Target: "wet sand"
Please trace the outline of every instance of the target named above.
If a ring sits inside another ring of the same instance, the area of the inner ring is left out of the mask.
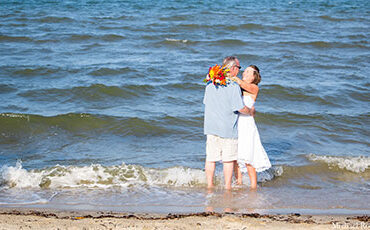
[[[218,213],[210,212],[179,214],[144,214],[82,211],[65,211],[40,209],[0,208],[0,229],[105,229],[370,229],[370,217],[366,215],[361,216],[355,215],[350,216],[342,215],[301,215],[298,213],[281,215],[276,214],[238,213]]]

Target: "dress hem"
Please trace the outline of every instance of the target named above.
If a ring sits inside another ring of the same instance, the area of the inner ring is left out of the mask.
[[[245,161],[237,160],[238,164],[238,165],[242,165],[242,167],[238,166],[242,169],[246,168],[244,169],[246,170],[241,171],[247,172],[247,170],[245,164],[249,164],[256,169],[256,172],[262,172],[272,167],[271,165],[269,166],[256,167],[251,163],[249,161]]]

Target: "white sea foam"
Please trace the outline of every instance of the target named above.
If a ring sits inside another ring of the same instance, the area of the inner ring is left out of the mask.
[[[166,38],[166,41],[177,42],[187,43],[188,41],[188,40],[174,39]]]
[[[89,187],[101,187],[101,188],[114,186],[125,187],[130,187],[139,185],[185,187],[191,187],[202,186],[206,184],[205,174],[203,170],[183,167],[179,166],[165,169],[153,169],[147,168],[137,165],[128,165],[124,164],[115,166],[104,166],[97,164],[86,166],[63,166],[57,165],[53,167],[37,170],[27,170],[23,168],[21,162],[17,162],[16,166],[3,166],[0,171],[1,175],[1,184],[11,187],[23,188],[30,187],[36,188],[40,187],[45,188],[58,188]],[[272,168],[259,175],[259,181],[267,181],[281,175],[282,171],[279,167],[277,168]],[[222,173],[216,174],[216,183],[221,183],[222,179]]]
[[[14,166],[3,166],[0,170],[0,184],[10,187],[23,188],[65,188],[88,187],[97,187],[104,188],[117,186],[125,188],[135,186],[143,186],[147,185],[152,186],[189,187],[206,186],[206,179],[204,170],[179,166],[163,169],[146,168],[139,165],[128,165],[124,164],[112,166],[103,166],[99,164],[93,164],[89,166],[67,166],[55,165],[57,166],[41,169],[27,170],[23,168],[20,161]],[[259,174],[259,181],[264,182],[282,174],[282,167],[274,167]],[[221,172],[216,173],[216,184],[222,184],[223,177]]]
[[[283,167],[281,166],[272,166],[272,167],[266,170],[259,173],[258,174],[258,181],[263,182],[272,180],[273,178],[281,176],[283,173]]]
[[[26,121],[30,121],[30,119],[29,115],[20,114],[6,113],[1,113],[0,116],[5,117],[18,118],[22,118],[28,120]]]
[[[153,169],[145,170],[146,177],[148,178],[148,183],[155,185],[161,185],[182,186],[187,186],[191,187],[197,185],[204,184],[206,183],[204,171],[199,169],[195,169],[182,167],[171,167],[173,168],[163,169],[164,170]]]
[[[16,166],[3,166],[0,170],[0,183],[9,187],[25,188],[27,187],[36,188],[40,187],[47,188],[53,188],[94,187],[109,187],[113,186],[128,187],[139,185],[155,185],[180,186],[186,186],[190,187],[200,185],[205,183],[204,171],[199,169],[194,169],[182,167],[176,167],[164,169],[151,169],[136,165],[128,165],[124,164],[115,166],[103,166],[98,164],[94,164],[89,166],[63,166],[57,165],[53,167],[37,170],[27,170],[23,168],[21,162],[17,162]]]
[[[38,173],[30,172],[22,168],[22,166],[21,161],[17,161],[16,166],[14,167],[3,166],[0,171],[1,175],[1,179],[0,180],[1,184],[6,184],[11,187],[17,187],[21,188],[28,187],[34,187],[35,184],[39,184],[42,179],[42,174]]]
[[[257,173],[258,174],[257,178],[258,182],[264,182],[273,180],[276,177],[278,177],[282,175],[283,173],[283,167],[281,166],[273,166],[268,169]],[[249,185],[250,183],[249,177],[247,173],[247,169],[245,168],[244,172],[242,169],[243,179],[243,184]]]
[[[31,199],[30,201],[22,200],[23,201],[16,200],[16,201],[14,200],[5,202],[1,202],[0,200],[0,205],[26,205],[41,204],[45,204],[49,202],[50,202],[50,200],[41,198],[34,200]]]
[[[323,162],[327,163],[330,167],[339,167],[340,169],[344,169],[357,173],[365,172],[369,167],[370,165],[370,157],[362,156],[353,157],[335,156],[321,156],[314,154],[310,154],[306,157],[311,161],[316,161]]]

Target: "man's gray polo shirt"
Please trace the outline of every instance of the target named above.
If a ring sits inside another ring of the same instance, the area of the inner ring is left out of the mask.
[[[204,125],[204,134],[210,134],[225,138],[237,138],[238,136],[237,124],[238,118],[238,111],[244,107],[244,104],[242,98],[241,90],[238,84],[232,82],[226,86],[219,86],[217,87],[211,83],[206,86],[204,98],[203,103],[205,104]]]

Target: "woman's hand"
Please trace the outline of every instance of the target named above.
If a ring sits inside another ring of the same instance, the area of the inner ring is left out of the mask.
[[[238,84],[240,85],[241,83],[241,79],[235,76],[230,78],[230,79],[234,81]]]
[[[248,83],[235,76],[236,77],[231,77],[230,79],[234,81],[244,90],[251,94],[255,95],[255,97],[257,97],[259,89],[260,88],[256,85],[252,83]]]

